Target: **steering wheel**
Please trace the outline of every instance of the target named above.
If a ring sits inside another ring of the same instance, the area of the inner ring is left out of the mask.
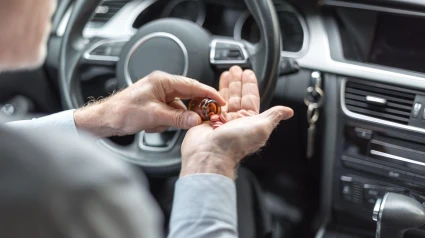
[[[59,82],[62,101],[66,109],[77,108],[84,104],[79,77],[78,67],[82,61],[93,60],[97,63],[116,64],[116,77],[121,88],[127,86],[155,70],[160,70],[173,74],[178,74],[196,79],[207,85],[214,85],[216,71],[235,65],[252,68],[258,78],[262,109],[267,107],[271,100],[278,76],[278,68],[280,57],[280,32],[278,19],[272,0],[245,0],[246,5],[258,24],[261,32],[261,39],[259,43],[254,44],[244,41],[239,41],[229,38],[212,35],[200,26],[190,21],[172,18],[159,19],[143,25],[130,39],[94,38],[88,44],[82,33],[84,28],[93,15],[101,0],[79,0],[75,2],[62,41],[59,63]],[[102,139],[98,141],[100,145],[127,161],[142,166],[145,172],[157,175],[173,173],[178,171],[181,161],[180,147],[184,137],[185,131],[176,130],[164,135],[159,134],[154,138],[147,138],[148,134],[142,132],[136,135],[135,140],[131,145],[125,146],[118,145],[106,139]],[[153,146],[146,141],[165,140],[164,146],[159,147]],[[106,47],[110,50],[106,57],[98,52],[104,52]]]

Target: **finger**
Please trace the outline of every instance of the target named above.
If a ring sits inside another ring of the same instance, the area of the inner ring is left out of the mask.
[[[219,84],[219,92],[223,99],[227,101],[229,97],[228,92],[229,94],[229,73],[230,72],[226,71],[221,74]]]
[[[247,117],[256,115],[257,114],[251,111],[243,110],[241,110],[237,112],[239,118],[240,117]]]
[[[287,107],[281,106],[275,106],[262,113],[258,116],[267,120],[271,130],[272,129],[275,128],[279,123],[282,120],[286,120],[292,117],[294,113],[292,109]]]
[[[168,130],[169,127],[167,126],[159,126],[154,128],[148,129],[146,129],[145,132],[148,133],[158,133],[163,132],[167,130]]]
[[[194,97],[205,97],[213,99],[219,102],[221,106],[222,105],[226,105],[226,101],[221,97],[217,90],[211,87],[201,83],[196,80],[181,76],[168,74],[163,72],[155,72],[149,77],[156,77],[160,79],[163,89],[166,95],[166,101],[170,101],[177,97],[184,99],[190,99]]]
[[[185,104],[179,99],[175,98],[175,100],[167,104],[170,106],[176,109],[188,110],[187,109],[187,108]]]
[[[229,71],[230,74],[229,79],[229,91],[228,93],[229,97],[228,101],[229,105],[228,106],[228,110],[229,112],[233,112],[237,111],[241,109],[242,84],[242,69],[238,66],[232,66]]]
[[[258,82],[254,72],[251,70],[245,70],[242,74],[242,89],[241,108],[247,110],[251,110],[257,113],[259,113],[260,107],[260,98],[258,86]]]
[[[202,121],[198,114],[192,111],[179,109],[175,109],[167,105],[163,104],[161,104],[155,109],[158,116],[158,124],[160,125],[164,125],[182,129],[188,129],[192,127],[196,126],[202,123]]]

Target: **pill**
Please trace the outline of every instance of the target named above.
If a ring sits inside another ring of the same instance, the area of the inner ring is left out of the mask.
[[[215,114],[211,116],[210,115],[210,120],[211,122],[215,122],[220,120],[220,116],[216,114]]]
[[[221,113],[219,117],[221,122],[223,123],[227,123],[227,121],[223,115]]]

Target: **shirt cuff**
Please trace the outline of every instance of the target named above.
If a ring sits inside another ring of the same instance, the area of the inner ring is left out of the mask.
[[[14,128],[23,130],[27,129],[38,130],[56,130],[61,131],[68,134],[66,135],[74,136],[78,137],[78,132],[74,120],[73,112],[74,114],[75,109],[70,110],[64,111],[46,116],[39,118],[35,118],[31,120],[16,121],[8,123],[6,125]]]
[[[200,233],[207,234],[209,229],[217,228],[216,232],[222,230],[227,235],[231,234],[231,237],[237,236],[237,217],[236,194],[236,189],[234,181],[227,177],[217,174],[194,174],[180,178],[176,184],[171,218],[170,223],[170,237],[199,237],[195,235]]]

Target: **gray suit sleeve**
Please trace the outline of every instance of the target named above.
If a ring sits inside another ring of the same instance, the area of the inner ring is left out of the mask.
[[[180,178],[176,184],[172,213],[170,223],[170,229],[169,238],[193,238],[216,237],[220,238],[225,237],[238,237],[237,228],[236,190],[234,181],[224,176],[216,174],[195,174]]]
[[[16,130],[24,131],[29,130],[39,129],[43,130],[44,129],[60,131],[70,136],[78,136],[78,132],[75,124],[73,114],[75,110],[71,109],[50,115],[30,120],[13,121],[13,122],[6,123],[7,126],[15,129]]]

